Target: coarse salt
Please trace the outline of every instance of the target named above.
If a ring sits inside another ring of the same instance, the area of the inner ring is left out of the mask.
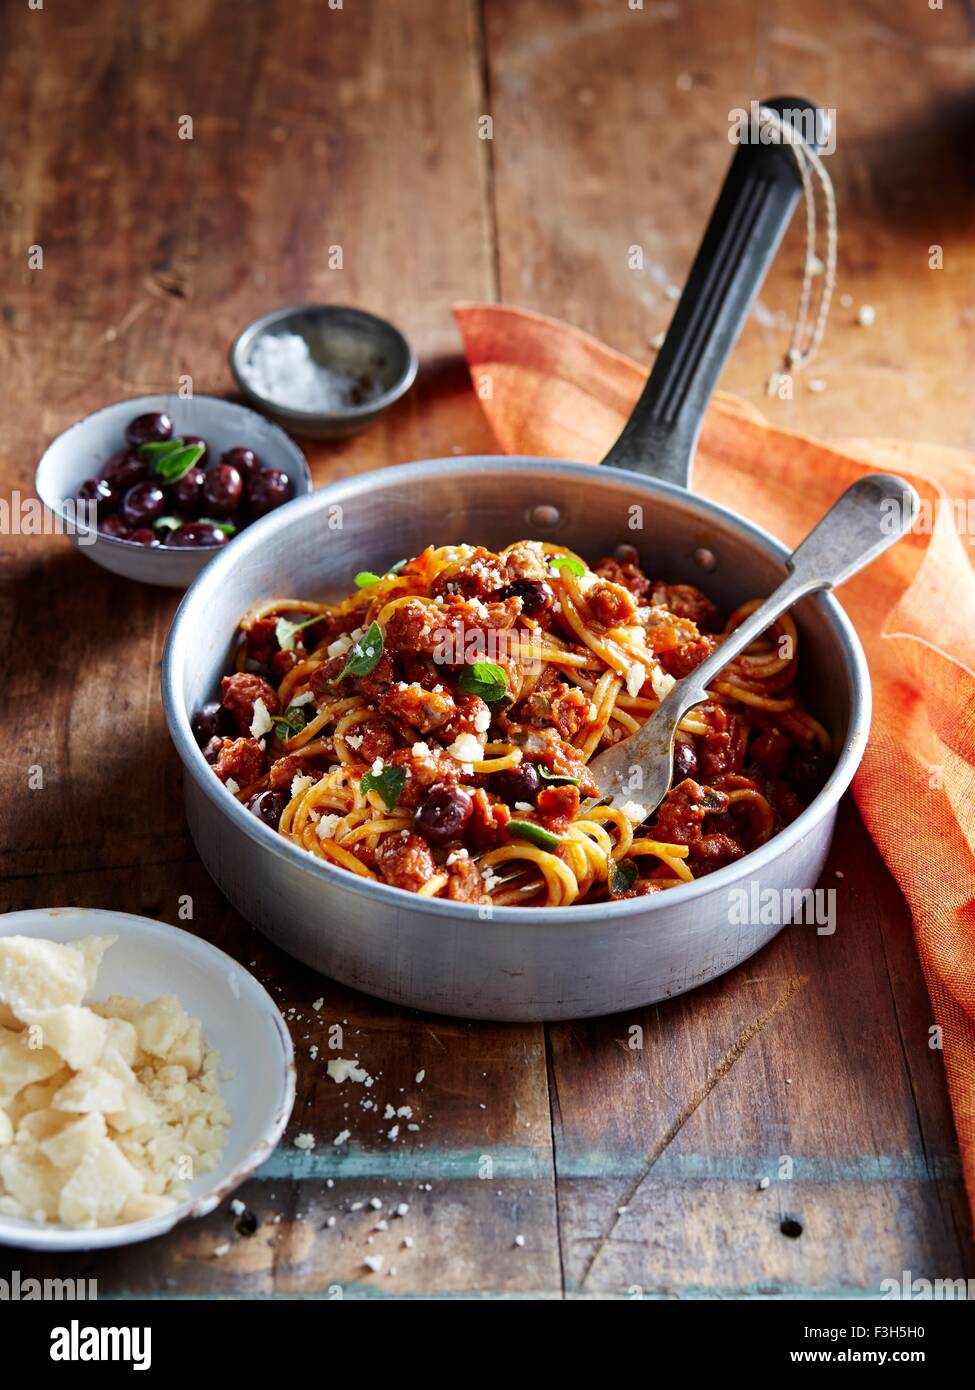
[[[242,370],[246,382],[257,394],[291,409],[323,414],[336,414],[378,398],[382,393],[382,384],[376,379],[362,378],[318,362],[312,357],[308,343],[297,333],[265,333],[258,338]]]

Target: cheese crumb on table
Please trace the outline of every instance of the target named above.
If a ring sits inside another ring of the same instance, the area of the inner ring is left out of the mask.
[[[0,1213],[84,1229],[145,1219],[173,1209],[187,1194],[183,1182],[213,1168],[223,1148],[230,1115],[218,1091],[219,1056],[207,1046],[200,1021],[189,1017],[174,994],[147,1002],[121,995],[86,1005],[102,956],[117,938],[91,937],[68,944],[15,936],[0,939]]]

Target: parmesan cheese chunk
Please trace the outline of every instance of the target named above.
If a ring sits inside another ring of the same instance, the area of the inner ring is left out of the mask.
[[[163,995],[142,1007],[133,1021],[142,1050],[154,1056],[168,1060],[170,1052],[191,1022],[174,994]]]
[[[105,1047],[108,1032],[106,1022],[90,1010],[79,1005],[63,1005],[55,1009],[35,1012],[33,1021],[44,1041],[75,1071],[95,1065]]]
[[[24,1088],[38,1081],[42,1081],[58,1072],[62,1066],[61,1058],[50,1047],[31,1047],[28,1039],[23,1033],[19,1034],[0,1027],[0,1107],[5,1109]]]
[[[328,1074],[336,1083],[341,1084],[348,1080],[361,1083],[367,1079],[367,1071],[360,1067],[357,1059],[350,1059],[336,1058],[329,1061],[326,1069]]]
[[[124,1102],[124,1087],[122,1082],[100,1066],[93,1066],[79,1071],[55,1093],[51,1103],[54,1109],[79,1113],[97,1112],[107,1113],[122,1110]]]
[[[323,815],[316,828],[316,834],[320,840],[329,839],[333,838],[337,827],[343,818],[338,814],[332,813]]]
[[[647,678],[646,666],[639,662],[635,662],[627,669],[626,686],[628,695],[632,698],[637,698]]]
[[[117,1219],[128,1199],[142,1192],[144,1185],[143,1177],[111,1140],[103,1137],[93,1143],[60,1191],[58,1214],[64,1224],[75,1227],[104,1225]]]
[[[446,750],[450,755],[463,764],[471,764],[477,761],[481,761],[483,757],[483,747],[477,738],[469,733],[461,733]]]
[[[59,1130],[39,1143],[40,1151],[58,1168],[75,1168],[83,1159],[88,1150],[106,1135],[106,1124],[101,1112],[92,1112],[70,1121]]]
[[[87,962],[81,952],[73,946],[21,936],[0,937],[0,998],[17,1020],[29,1022],[25,1014],[56,1008],[65,1004],[80,1005],[87,990]]]
[[[190,1018],[174,995],[165,995],[148,1003],[118,994],[87,1008],[81,1001],[94,981],[103,954],[116,938],[92,938],[69,945],[24,938],[6,938],[0,945],[0,976],[5,994],[5,1015],[16,1027],[0,1026],[0,1212],[39,1222],[58,1220],[74,1228],[137,1220],[169,1211],[185,1194],[184,1179],[215,1167],[231,1117],[219,1092],[219,1057],[206,1047],[201,1021]]]
[[[675,678],[658,667],[651,669],[651,680],[654,693],[659,700],[663,700],[676,683]]]
[[[255,739],[260,739],[273,729],[273,721],[263,699],[259,697],[254,703],[253,712],[253,717],[250,729],[251,736]]]

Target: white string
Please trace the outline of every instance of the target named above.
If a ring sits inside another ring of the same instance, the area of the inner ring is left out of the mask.
[[[759,111],[759,125],[769,127],[789,146],[795,157],[802,184],[806,218],[806,249],[801,290],[791,338],[784,360],[785,372],[803,370],[809,363],[823,340],[836,280],[838,229],[835,196],[831,180],[819,156],[795,129],[769,108],[761,107]],[[810,170],[815,174],[822,191],[825,219],[825,256],[822,287],[814,320],[809,323],[809,311],[816,260],[817,221],[816,216],[816,197]]]

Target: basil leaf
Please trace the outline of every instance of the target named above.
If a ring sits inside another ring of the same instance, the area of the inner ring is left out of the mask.
[[[275,627],[275,636],[281,650],[294,651],[296,635],[304,629],[322,621],[325,615],[317,614],[304,621],[296,624],[282,617],[278,618]]]
[[[184,524],[180,518],[169,515],[165,515],[156,519],[153,523],[153,529],[160,531],[165,530],[175,530]]]
[[[201,459],[206,448],[202,444],[182,447],[178,447],[155,459],[154,470],[156,476],[166,483],[176,483]]]
[[[369,571],[363,571],[356,574],[354,581],[357,588],[364,589],[370,587],[380,582],[381,576]]]
[[[503,668],[491,662],[476,662],[464,668],[460,675],[458,683],[461,690],[468,694],[479,696],[488,704],[496,703],[506,698],[508,694],[507,677]]]
[[[180,436],[164,441],[152,441],[144,443],[139,446],[139,452],[148,462],[152,463],[184,446],[184,441]]]
[[[638,876],[637,866],[632,859],[625,859],[618,862],[611,859],[608,879],[610,893],[614,896],[622,896],[632,887]]]
[[[380,794],[389,812],[393,811],[397,805],[405,780],[405,769],[397,766],[385,766],[380,773],[367,772],[361,779],[360,788],[364,794],[373,789]]]
[[[582,577],[586,572],[586,568],[584,564],[575,558],[570,556],[560,556],[549,559],[548,563],[551,568],[558,570],[564,569],[569,573],[576,577]]]
[[[536,763],[536,770],[541,780],[553,786],[573,785],[580,786],[580,779],[550,771],[541,765]]]
[[[304,729],[308,721],[305,706],[290,705],[283,714],[274,720],[273,731],[276,738],[283,742],[289,739]]]
[[[561,842],[559,838],[535,823],[516,820],[510,820],[506,827],[510,835],[530,842],[540,848],[551,851],[557,848]]]
[[[346,665],[337,680],[341,680],[348,676],[362,676],[370,674],[378,663],[383,653],[384,646],[382,633],[377,623],[373,622],[364,637],[355,642],[349,650],[349,657]]]
[[[201,517],[199,522],[211,525],[222,531],[229,538],[235,535],[237,529],[235,525],[229,521],[216,519],[207,517]]]

